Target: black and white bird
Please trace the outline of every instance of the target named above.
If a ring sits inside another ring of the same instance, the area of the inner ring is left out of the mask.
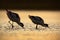
[[[36,24],[36,30],[37,29],[39,28],[37,26],[40,25],[44,27],[48,27],[48,24],[45,24],[43,19],[41,17],[37,16],[33,16],[29,15],[29,17],[34,24]]]
[[[10,20],[9,22],[12,26],[12,28],[14,28],[13,23],[14,22],[15,22],[23,28],[24,28],[24,24],[20,22],[20,18],[18,14],[13,12],[11,12],[11,11],[6,9],[6,12],[8,13],[6,13],[8,17]],[[12,25],[10,22],[10,21],[12,21]]]

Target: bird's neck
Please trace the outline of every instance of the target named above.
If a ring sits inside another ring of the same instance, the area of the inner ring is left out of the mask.
[[[45,24],[42,24],[43,27]]]

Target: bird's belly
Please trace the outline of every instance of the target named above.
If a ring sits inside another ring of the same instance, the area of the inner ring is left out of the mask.
[[[44,23],[40,21],[41,22],[37,21],[32,21],[34,24],[43,25]]]

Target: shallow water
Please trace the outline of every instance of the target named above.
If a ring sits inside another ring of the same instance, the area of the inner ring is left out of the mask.
[[[54,31],[60,31],[60,24],[51,24],[50,23],[49,28],[46,28],[40,25],[38,25],[38,30],[39,30],[42,31],[40,30],[46,31],[44,30],[49,31],[47,30]],[[26,24],[24,25],[25,29],[24,30],[26,31],[30,31],[28,30],[33,31],[37,29],[35,29],[36,25],[34,24]],[[1,24],[0,26],[0,30],[3,30],[1,29],[6,30],[11,30],[11,26],[12,27],[8,22],[7,24],[5,23],[6,24]],[[23,28],[18,25],[14,25],[14,29],[12,30],[22,30],[22,29]]]
[[[56,25],[56,24],[51,24],[49,26],[51,29],[48,29],[48,28],[45,29],[45,28],[42,28],[42,26],[41,27],[39,26],[39,30],[36,30],[35,27],[33,24],[30,24],[30,25],[25,25],[25,29],[23,29],[20,27],[17,24],[14,29],[9,29],[9,26],[11,27],[11,25],[8,26],[7,24],[4,24],[4,25],[0,25],[0,40],[60,40],[60,25],[58,24]],[[5,26],[4,26],[5,25]],[[41,28],[41,29],[40,29]]]

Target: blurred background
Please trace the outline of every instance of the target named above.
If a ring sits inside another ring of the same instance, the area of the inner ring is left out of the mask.
[[[14,9],[27,10],[60,10],[60,1],[56,0],[0,0],[0,9]]]

